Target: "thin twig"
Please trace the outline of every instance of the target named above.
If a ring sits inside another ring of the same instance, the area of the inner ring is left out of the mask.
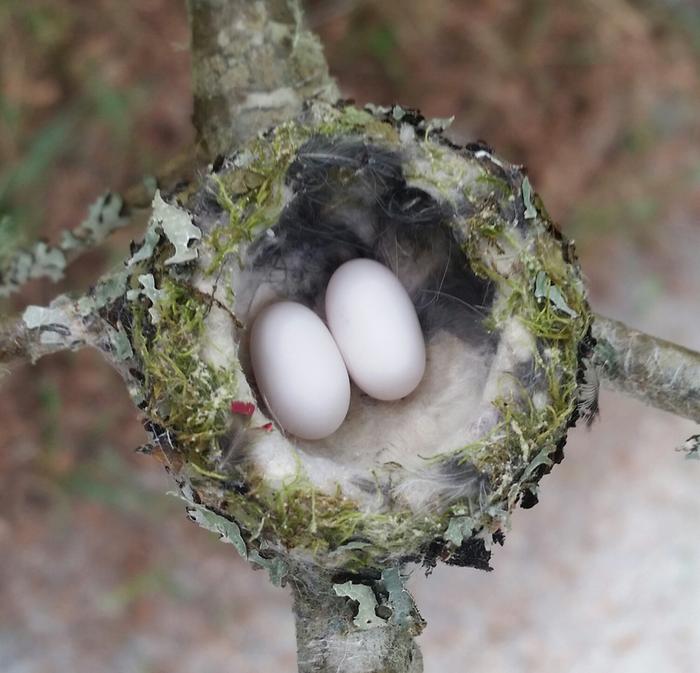
[[[17,292],[30,280],[45,278],[55,282],[62,279],[68,266],[88,252],[103,243],[112,233],[131,224],[139,213],[143,213],[150,207],[156,188],[167,191],[172,185],[189,175],[194,164],[193,150],[188,150],[169,162],[159,176],[146,178],[126,190],[123,195],[115,192],[106,192],[91,205],[85,219],[72,229],[64,231],[59,242],[55,246],[40,240],[28,248],[12,251],[0,268],[0,297],[7,297]]]

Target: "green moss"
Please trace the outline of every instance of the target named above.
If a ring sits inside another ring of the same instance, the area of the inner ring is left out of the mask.
[[[235,370],[214,367],[203,360],[200,351],[205,318],[210,308],[210,301],[196,292],[192,287],[162,274],[157,280],[164,297],[158,302],[159,320],[155,326],[146,316],[146,308],[143,302],[134,302],[132,310],[134,328],[132,332],[134,349],[141,361],[147,402],[146,414],[154,422],[174,432],[174,439],[191,460],[197,461],[196,455],[217,451],[217,440],[226,430],[230,416],[229,404],[235,398],[237,387]]]
[[[528,391],[521,386],[513,396],[497,398],[494,403],[501,420],[486,438],[463,447],[457,452],[461,460],[472,463],[489,474],[496,488],[491,493],[489,506],[500,505],[505,497],[508,510],[520,491],[531,487],[536,467],[545,463],[557,449],[576,407],[579,346],[589,330],[590,315],[581,281],[575,266],[565,261],[562,245],[551,233],[551,224],[540,211],[538,219],[531,218],[526,240],[521,240],[495,210],[485,207],[466,223],[467,233],[464,248],[473,271],[496,284],[502,296],[485,323],[492,330],[498,331],[515,316],[539,341],[535,361],[536,369],[543,374],[546,385],[546,404],[538,408]],[[565,313],[546,297],[538,297],[534,288],[539,273],[546,274],[574,315]],[[507,274],[500,270],[497,261],[506,257],[511,259]]]
[[[341,135],[346,136],[354,136],[361,135],[371,141],[381,141],[394,144],[398,142],[399,135],[395,127],[389,123],[378,119],[368,110],[356,108],[352,106],[347,106],[337,110],[321,122],[314,131],[319,134],[329,136]]]
[[[376,566],[383,559],[395,558],[406,553],[406,540],[419,547],[428,544],[435,534],[446,526],[449,514],[430,515],[418,517],[406,509],[383,513],[373,513],[362,510],[356,502],[345,497],[338,491],[334,494],[320,493],[310,482],[300,468],[294,478],[290,479],[277,488],[272,488],[257,476],[249,480],[245,494],[232,490],[222,491],[219,507],[238,522],[249,540],[263,540],[267,543],[310,554],[318,559],[325,558],[330,563],[351,570]],[[193,475],[191,484],[201,493],[211,489],[211,482]]]
[[[228,255],[237,255],[241,244],[252,240],[256,235],[275,224],[283,206],[284,176],[302,144],[315,134],[324,135],[352,135],[361,134],[376,141],[398,142],[398,134],[391,124],[379,121],[369,112],[352,107],[329,108],[322,121],[312,128],[297,121],[289,121],[273,129],[269,135],[253,140],[239,158],[243,165],[222,174],[212,176],[219,205],[229,214],[228,226],[215,229],[205,242],[213,251],[213,258],[207,273],[214,273]]]
[[[216,273],[227,256],[237,255],[241,244],[252,240],[258,233],[275,224],[283,205],[283,192],[284,176],[299,147],[310,137],[310,131],[298,123],[290,121],[275,128],[268,137],[254,139],[239,157],[241,166],[224,173],[211,175],[219,205],[229,214],[228,226],[218,227],[210,233],[204,243],[212,250],[212,262],[206,271],[210,274]]]
[[[477,182],[485,185],[495,191],[496,196],[505,197],[509,196],[512,193],[511,186],[507,181],[500,177],[487,173],[485,173],[477,178]]]

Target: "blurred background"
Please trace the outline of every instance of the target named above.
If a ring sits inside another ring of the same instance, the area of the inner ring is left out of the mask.
[[[456,116],[450,135],[459,140],[485,138],[502,156],[529,167],[531,179],[563,231],[576,241],[595,310],[700,350],[700,8],[691,0],[318,0],[308,3],[310,23],[322,36],[332,69],[347,96],[358,101],[416,106],[429,116]],[[4,673],[259,673],[296,671],[290,598],[209,534],[189,523],[156,461],[132,452],[145,435],[121,381],[95,354],[83,352],[49,357],[34,367],[18,367],[0,381],[0,669]],[[495,550],[492,573],[440,567],[427,581],[418,569],[410,582],[429,625],[421,639],[428,673],[687,673],[700,670],[700,465],[673,451],[697,426],[611,394],[603,394],[601,421],[572,433],[565,462],[543,481],[539,506],[516,514],[504,548]],[[183,0],[0,0],[0,254],[39,236],[51,239],[79,222],[91,202],[107,188],[121,190],[151,173],[191,143],[188,34]],[[37,282],[1,307],[4,314],[20,311],[27,303],[46,303],[57,291],[80,290],[123,257],[136,226],[82,260],[58,287]]]

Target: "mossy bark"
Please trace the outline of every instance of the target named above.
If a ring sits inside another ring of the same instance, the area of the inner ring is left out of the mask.
[[[338,89],[328,73],[328,68],[319,39],[306,28],[299,0],[266,0],[262,2],[247,0],[188,0],[191,30],[194,107],[194,122],[203,151],[210,157],[239,146],[261,130],[290,118],[298,113],[305,99],[318,97],[332,102],[338,98]]]

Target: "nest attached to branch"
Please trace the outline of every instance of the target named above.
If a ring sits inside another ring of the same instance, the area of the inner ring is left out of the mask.
[[[554,227],[522,168],[499,159],[483,143],[457,147],[443,136],[444,124],[404,109],[310,103],[299,118],[267,131],[234,154],[220,158],[194,182],[169,195],[156,195],[149,231],[125,268],[127,290],[112,324],[129,339],[124,355],[134,374],[132,389],[154,438],[153,447],[178,482],[192,517],[237,546],[252,562],[266,567],[281,581],[288,563],[311,563],[340,572],[382,568],[414,560],[488,567],[489,545],[500,540],[514,506],[535,504],[538,480],[561,458],[566,434],[581,412],[590,414],[595,400],[580,398],[590,345],[590,312],[572,247]],[[349,415],[339,430],[325,440],[305,441],[285,434],[265,407],[251,370],[248,337],[253,318],[269,302],[285,299],[303,303],[323,318],[324,290],[334,270],[354,257],[375,259],[395,272],[414,303],[426,341],[427,363],[425,378],[411,395],[395,402],[379,402],[353,387]]]

